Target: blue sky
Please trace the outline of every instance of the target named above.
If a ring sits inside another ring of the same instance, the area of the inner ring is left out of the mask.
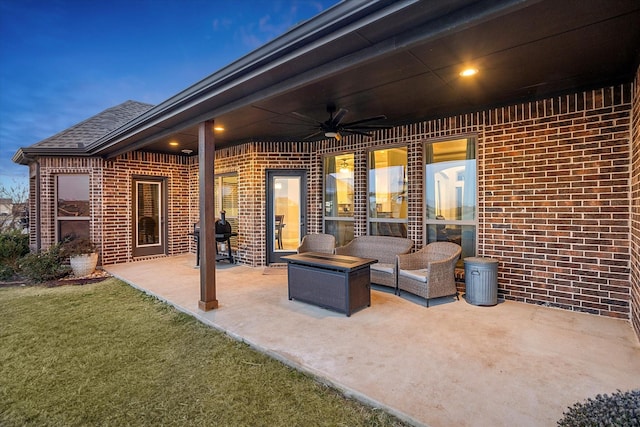
[[[0,0],[0,184],[26,183],[29,168],[11,163],[11,158],[19,147],[28,146],[67,128],[108,108],[128,100],[157,104],[281,34],[294,25],[336,4],[338,0],[5,0]]]

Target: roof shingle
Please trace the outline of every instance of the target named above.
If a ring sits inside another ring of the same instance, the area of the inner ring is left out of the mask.
[[[86,146],[122,126],[152,108],[153,105],[130,100],[123,103],[105,110],[69,128],[62,131],[57,134],[33,144],[30,148],[80,148]]]

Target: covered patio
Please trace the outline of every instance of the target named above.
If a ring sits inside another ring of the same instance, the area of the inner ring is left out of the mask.
[[[369,234],[399,234],[414,241],[416,251],[432,241],[451,240],[464,246],[467,255],[499,259],[498,291],[500,298],[629,320],[640,337],[640,130],[639,3],[635,0],[597,1],[507,0],[431,0],[350,0],[339,3],[157,105],[129,101],[109,109],[65,131],[18,151],[13,160],[30,167],[30,244],[34,250],[48,248],[65,236],[61,226],[78,222],[99,247],[101,262],[106,265],[195,251],[192,234],[196,221],[201,228],[200,308],[208,310],[232,303],[216,295],[215,219],[223,206],[223,181],[229,178],[229,204],[238,236],[234,246],[238,262],[255,267],[279,263],[279,257],[293,252],[304,234],[330,233],[346,241]],[[82,181],[85,192],[77,197],[86,207],[86,217],[59,216],[66,179]],[[274,247],[278,199],[286,210],[290,247]],[[296,199],[275,191],[283,176],[297,183]],[[452,232],[437,233],[439,224]],[[439,174],[447,166],[446,182]]]
[[[348,395],[384,409],[411,423],[431,426],[454,425],[508,425],[531,426],[554,425],[568,406],[596,395],[637,388],[640,375],[640,345],[628,321],[503,300],[495,307],[481,307],[447,298],[435,300],[427,310],[421,302],[377,288],[372,289],[372,305],[350,317],[300,302],[288,300],[286,269],[217,264],[216,284],[220,305],[218,309],[206,312],[199,309],[200,271],[195,267],[195,254],[104,266],[105,270],[140,290],[159,298],[205,323],[341,390]]]

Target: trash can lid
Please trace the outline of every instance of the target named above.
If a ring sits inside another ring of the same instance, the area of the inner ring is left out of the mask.
[[[466,263],[481,264],[487,264],[498,263],[498,260],[493,258],[487,257],[467,257],[462,260]]]

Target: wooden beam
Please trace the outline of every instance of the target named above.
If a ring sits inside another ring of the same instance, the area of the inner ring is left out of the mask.
[[[199,308],[204,311],[208,311],[218,307],[218,302],[216,298],[215,272],[216,260],[215,220],[214,203],[214,161],[215,153],[214,120],[199,123],[199,195],[200,227],[199,241],[200,249],[200,295]]]

